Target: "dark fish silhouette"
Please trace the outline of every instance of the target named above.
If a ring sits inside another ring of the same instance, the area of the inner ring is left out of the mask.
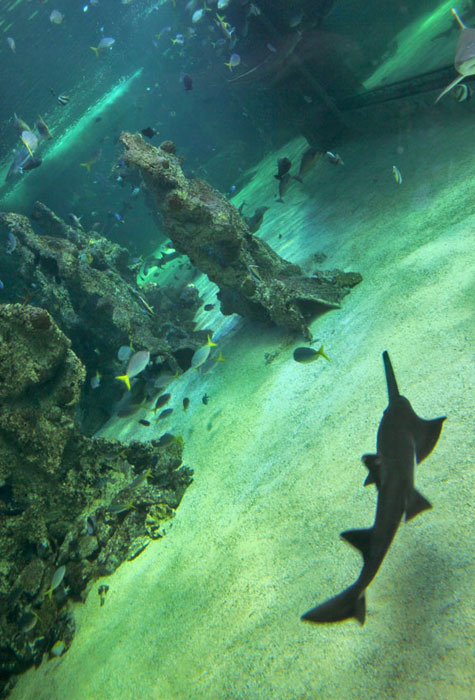
[[[356,581],[342,592],[304,614],[301,619],[317,623],[334,622],[354,617],[363,625],[365,618],[365,590],[376,574],[392,542],[404,513],[406,521],[432,506],[414,487],[414,462],[419,463],[429,455],[437,443],[445,417],[428,420],[419,419],[406,398],[400,395],[388,353],[384,351],[383,355],[389,400],[388,406],[384,412],[377,432],[377,453],[364,455],[362,459],[369,471],[364,485],[375,483],[378,490],[378,499],[374,523],[371,528],[345,531],[340,535],[361,552],[364,562],[360,575]]]
[[[273,176],[279,180],[287,173],[288,173],[291,167],[291,160],[286,157],[282,157],[277,160],[278,174]]]
[[[152,139],[157,133],[157,131],[151,127],[147,127],[143,129],[142,128],[141,133],[142,135],[150,139]]]
[[[191,91],[193,88],[193,81],[190,75],[186,73],[183,77],[183,83],[185,91]]]

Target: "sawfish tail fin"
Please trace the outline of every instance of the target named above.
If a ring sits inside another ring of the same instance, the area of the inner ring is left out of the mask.
[[[387,351],[384,351],[382,355],[384,364],[388,392],[389,402],[398,397],[399,395],[399,391],[394,373],[390,359]]]
[[[446,418],[445,416],[430,420],[425,420],[416,416],[415,431],[415,446],[416,462],[419,463],[423,461],[433,450],[439,438],[442,428],[443,423]]]
[[[317,623],[332,623],[345,620],[353,617],[362,625],[364,624],[366,611],[365,595],[353,584],[338,595],[311,609],[301,616],[301,620]]]

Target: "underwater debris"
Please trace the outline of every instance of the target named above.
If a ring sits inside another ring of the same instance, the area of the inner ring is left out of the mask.
[[[119,138],[125,149],[124,158],[126,164],[139,170],[150,196],[148,201],[161,216],[164,227],[176,250],[186,253],[195,266],[207,275],[220,289],[218,296],[223,314],[237,313],[253,320],[280,325],[309,337],[308,323],[321,313],[340,307],[341,300],[349,291],[349,287],[340,284],[335,275],[332,281],[316,274],[311,278],[305,277],[299,267],[282,259],[265,241],[252,235],[236,209],[227,198],[202,180],[185,178],[179,159],[163,148],[155,148],[144,140],[141,135],[124,132]],[[248,278],[249,264],[259,267],[263,283],[257,284]],[[320,154],[313,148],[310,152],[311,165]],[[301,176],[309,167],[306,160],[301,166]],[[166,169],[162,163],[163,159],[167,161]]]
[[[362,553],[364,563],[358,579],[342,592],[305,613],[301,619],[317,623],[328,623],[340,621],[353,617],[364,625],[366,611],[365,590],[376,575],[387,553],[404,514],[406,522],[432,506],[414,487],[414,463],[423,461],[433,450],[438,440],[445,417],[441,417],[431,420],[423,420],[417,416],[408,400],[400,395],[388,352],[384,351],[383,356],[388,395],[388,404],[377,431],[377,453],[363,455],[362,459],[369,472],[364,485],[375,484],[379,493],[374,524],[371,528],[345,531],[340,535]]]

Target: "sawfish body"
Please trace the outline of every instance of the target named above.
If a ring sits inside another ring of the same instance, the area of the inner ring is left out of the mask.
[[[365,590],[377,573],[396,533],[403,516],[408,520],[424,510],[431,508],[431,504],[414,488],[414,465],[427,457],[435,446],[439,437],[445,417],[428,420],[419,419],[406,397],[400,396],[388,353],[384,351],[383,356],[388,390],[389,402],[379,425],[377,436],[377,453],[364,455],[362,459],[369,471],[365,485],[374,483],[378,490],[378,499],[374,523],[371,528],[345,531],[341,536],[361,551],[364,562],[360,575],[354,583],[342,592],[304,614],[301,619],[317,623],[334,622],[354,617],[363,625],[365,618]]]

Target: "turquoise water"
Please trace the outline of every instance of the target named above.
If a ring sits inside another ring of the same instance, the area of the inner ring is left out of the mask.
[[[216,3],[194,24],[191,16],[203,7],[178,2],[54,6],[23,2],[2,6],[2,31],[16,40],[15,54],[3,41],[2,61],[16,80],[3,81],[1,161],[5,173],[20,142],[11,119],[14,112],[31,125],[41,113],[54,136],[39,146],[43,164],[2,187],[0,210],[29,216],[38,199],[70,224],[69,213],[81,217],[80,246],[86,279],[75,293],[64,268],[53,274],[42,253],[27,257],[36,240],[17,234],[16,250],[1,253],[0,376],[23,380],[23,368],[35,366],[34,331],[25,334],[25,355],[12,350],[9,304],[23,314],[45,306],[84,365],[75,400],[61,405],[61,431],[70,419],[86,435],[145,444],[169,432],[182,439],[183,461],[194,477],[170,512],[149,509],[153,489],[171,490],[153,471],[131,496],[124,489],[150,466],[140,454],[90,457],[49,463],[18,439],[24,429],[18,416],[35,416],[32,432],[39,445],[52,415],[48,382],[19,396],[3,393],[0,415],[0,516],[3,521],[1,611],[2,638],[38,647],[38,668],[16,668],[11,698],[111,698],[273,700],[404,698],[469,700],[473,695],[473,545],[471,536],[474,295],[472,139],[474,102],[453,91],[434,106],[437,95],[457,75],[452,61],[460,31],[447,3],[381,3],[363,8],[357,2],[311,3],[231,2],[221,10],[233,31],[227,39],[215,21]],[[323,345],[330,361],[294,362],[293,350],[309,343],[291,330],[220,312],[219,288],[183,255],[159,260],[175,252],[174,230],[144,182],[125,168],[119,134],[148,127],[160,132],[149,142],[175,141],[185,177],[205,179],[247,217],[260,206],[269,207],[256,236],[309,277],[318,270],[361,273],[362,278],[336,309],[308,322],[314,349]],[[377,431],[388,401],[382,356],[388,350],[400,390],[421,418],[447,417],[432,453],[415,468],[414,484],[433,507],[400,526],[382,564],[366,592],[366,620],[304,625],[299,616],[353,584],[362,569],[361,555],[338,536],[344,530],[372,527],[381,490],[363,484],[367,473],[360,455],[376,452]],[[125,344],[151,353],[151,362],[133,380],[138,394],[132,415],[119,414],[128,392],[114,377],[129,370],[116,351]],[[145,526],[116,567],[90,544],[106,525],[119,539],[142,518]],[[276,160],[288,157],[294,175],[310,144],[322,153],[300,182],[293,180],[279,203]],[[79,313],[102,288],[117,286],[116,317],[100,304],[89,319]],[[113,255],[96,236],[129,249],[128,267],[115,262],[103,266],[95,245]],[[192,354],[209,334],[215,343],[205,372],[190,368]],[[155,423],[154,401],[166,390],[173,413]],[[2,683],[8,683],[12,647],[2,645]],[[48,604],[48,589],[61,565],[67,570]],[[33,236],[59,236],[32,218]],[[470,2],[456,8],[469,27],[474,23]],[[101,37],[115,37],[113,46],[93,55]],[[232,72],[224,64],[234,52],[242,59]],[[52,494],[69,502],[70,523]],[[61,621],[67,613],[76,623],[72,636]],[[48,20],[53,8],[65,14],[60,25]],[[170,376],[164,389],[154,384],[165,369]],[[107,517],[103,509],[117,504],[121,514]],[[0,245],[11,243],[3,219]],[[49,89],[71,98],[60,106]],[[191,76],[194,89],[185,91],[183,75]],[[29,631],[24,616],[40,618]],[[344,164],[335,164],[325,151],[339,155]],[[102,556],[110,570],[94,568]],[[132,310],[129,293],[143,311]]]

